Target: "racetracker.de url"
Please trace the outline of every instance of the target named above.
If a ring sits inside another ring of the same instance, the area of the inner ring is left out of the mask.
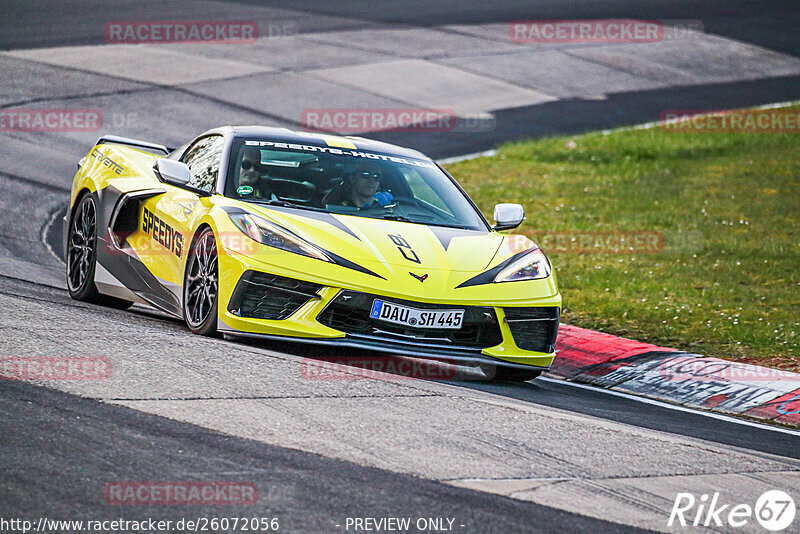
[[[274,517],[208,517],[184,518],[176,520],[158,520],[150,518],[138,520],[117,519],[107,520],[71,520],[51,519],[42,517],[35,520],[12,518],[0,518],[0,532],[6,533],[17,532],[25,534],[31,532],[46,534],[54,533],[73,534],[85,533],[122,534],[165,534],[174,532],[245,533],[249,534],[279,531],[279,519]]]

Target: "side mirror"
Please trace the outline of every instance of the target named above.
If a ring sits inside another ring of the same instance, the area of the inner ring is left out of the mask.
[[[189,185],[191,178],[190,169],[185,163],[165,158],[158,158],[154,164],[153,169],[159,181],[194,192],[202,196],[210,196],[211,193]]]
[[[517,228],[525,219],[524,209],[521,205],[512,203],[502,203],[496,205],[494,209],[494,217],[496,224],[491,228],[495,231]]]
[[[153,170],[161,182],[177,186],[182,186],[187,184],[191,178],[189,167],[184,163],[177,161],[164,158],[160,158],[156,160]]]

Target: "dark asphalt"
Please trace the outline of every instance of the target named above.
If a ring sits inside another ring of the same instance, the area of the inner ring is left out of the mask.
[[[182,518],[257,517],[278,518],[281,532],[316,533],[346,532],[346,517],[454,518],[453,531],[468,533],[583,532],[637,532],[641,530],[585,517],[526,502],[465,489],[233,437],[124,408],[108,405],[25,383],[0,380],[0,464],[3,472],[0,518],[82,520],[126,519],[140,521],[148,518],[177,521]],[[256,483],[259,497],[255,504],[234,506],[123,506],[107,504],[102,493],[106,484],[126,481],[193,482],[228,481]]]
[[[334,21],[324,19],[324,15],[359,19],[365,22],[425,26],[449,24],[471,24],[520,20],[619,18],[671,20],[699,20],[708,32],[794,55],[800,55],[800,10],[795,0],[764,0],[757,2],[742,0],[671,0],[630,2],[626,0],[536,0],[508,0],[501,2],[487,2],[479,0],[413,0],[400,2],[363,0],[336,2],[323,2],[312,0],[296,0],[290,3],[279,0],[225,0],[221,2],[200,4],[185,0],[167,2],[110,0],[63,1],[57,0],[4,0],[0,25],[0,49],[103,43],[103,25],[110,20],[148,19],[153,20],[232,18],[232,11],[238,16],[247,8],[275,7],[320,15],[320,20],[294,29],[303,34],[340,26]],[[260,19],[265,23],[281,21],[279,15]],[[230,5],[229,10],[218,6]]]
[[[800,440],[797,436],[708,417],[702,414],[679,411],[597,391],[576,388],[566,384],[535,380],[528,383],[517,385],[499,385],[478,382],[462,383],[463,387],[485,391],[515,399],[632,425],[705,440],[755,451],[779,455],[800,460]]]
[[[668,109],[732,109],[800,99],[800,76],[764,79],[750,82],[724,83],[612,94],[605,100],[567,99],[528,107],[508,109],[495,112],[496,126],[492,131],[463,133],[449,132],[445,135],[428,132],[372,132],[369,137],[396,144],[417,148],[432,157],[439,158],[491,149],[504,142],[548,136],[576,134],[599,129],[607,129],[659,120],[660,114]]]
[[[23,383],[0,380],[0,517],[77,519],[214,517],[218,516],[279,517],[283,532],[344,532],[334,527],[348,517],[455,517],[465,532],[627,532],[633,529],[536,505],[224,435],[189,425]],[[355,17],[364,23],[430,25],[505,22],[520,19],[630,18],[700,20],[706,31],[800,57],[800,10],[795,0],[752,2],[733,0],[596,1],[556,0],[491,3],[473,0],[432,2],[416,0],[406,2],[360,1],[329,3],[298,0],[290,8],[321,16],[295,31],[308,33],[342,26],[327,16]],[[496,113],[497,128],[483,135],[383,133],[372,137],[419,148],[436,158],[491,148],[500,142],[526,137],[571,133],[654,120],[661,110],[741,107],[800,98],[800,76],[612,95],[605,101],[568,100]],[[462,382],[459,386],[491,392],[526,402],[762,452],[800,459],[797,437],[676,411],[560,384],[537,382],[515,386]],[[109,20],[227,18],[225,2],[197,4],[186,0],[171,2],[4,0],[0,16],[0,49],[103,43],[102,25]],[[113,507],[105,504],[101,493],[105,483],[127,480],[245,480],[257,483],[261,497],[257,504],[242,509],[195,507]],[[71,302],[65,291],[3,278],[0,291],[54,301]],[[7,192],[3,209],[34,210],[35,183]],[[36,263],[56,262],[20,241],[18,255]],[[3,218],[3,234],[25,233],[23,217]],[[287,7],[283,1],[227,1],[239,13],[243,6]],[[48,194],[67,197],[65,190],[50,188]],[[301,345],[286,351],[302,355]],[[58,243],[57,234],[47,240]]]
[[[292,9],[325,14],[360,18],[366,21],[423,26],[450,24],[480,24],[490,22],[509,22],[517,20],[603,19],[622,18],[649,20],[696,20],[703,24],[704,31],[794,55],[800,55],[800,40],[797,30],[800,25],[800,10],[795,0],[770,0],[755,2],[744,0],[706,0],[699,2],[688,0],[646,0],[635,2],[624,0],[602,0],[592,1],[570,0],[513,0],[501,2],[485,2],[478,0],[432,2],[424,0],[396,2],[372,2],[368,0],[327,3],[311,0],[292,1]],[[233,4],[267,5],[279,7],[284,3],[279,0],[227,0]]]
[[[716,443],[800,460],[799,437],[770,429],[768,425],[761,427],[746,426],[734,422],[707,417],[700,413],[688,413],[609,394],[550,381],[535,380],[521,384],[496,384],[473,380],[444,382],[468,389],[483,391],[540,406],[548,407],[636,426],[710,441]],[[313,355],[309,355],[308,345],[301,343],[243,340],[230,343],[242,343],[307,358],[329,359],[341,362],[345,357],[376,356],[372,353],[350,349],[338,349],[334,347],[314,346]],[[0,294],[19,295],[64,306],[76,305],[66,292],[59,289],[0,276]],[[99,313],[124,314],[135,314],[131,321],[142,319],[163,322],[165,328],[186,328],[179,321],[160,313],[146,313],[142,307],[129,312],[120,312],[93,306]],[[387,360],[387,369],[400,367],[388,365],[388,360],[400,361],[390,356],[376,355]]]
[[[483,391],[521,401],[645,428],[706,440],[717,443],[800,460],[800,437],[779,432],[771,429],[767,423],[763,428],[743,425],[735,422],[707,417],[700,412],[689,413],[605,393],[601,390],[592,390],[571,386],[567,383],[537,380],[519,384],[498,384],[476,380],[450,381],[444,382],[468,389]],[[322,360],[343,361],[345,356],[358,358],[362,353],[353,350],[341,351],[327,347],[315,347],[315,356]],[[300,343],[282,343],[280,347],[263,342],[262,347],[308,358],[308,347]],[[398,369],[399,359],[386,356],[386,369]],[[397,360],[394,366],[388,360]],[[370,354],[363,352],[364,358]]]
[[[291,3],[269,0],[230,0],[200,5],[183,0],[166,3],[147,1],[139,2],[91,0],[80,2],[5,0],[0,20],[0,49],[92,44],[102,44],[104,23],[115,20],[217,19],[251,17],[263,26],[286,22],[294,33],[310,33],[340,29],[352,29],[374,24],[429,26],[433,25],[503,23],[516,20],[619,18],[700,21],[705,31],[800,57],[800,10],[795,0],[772,0],[755,3],[738,0],[710,0],[702,2],[687,0],[646,1],[633,3],[622,0],[579,1],[575,0],[548,0],[536,2],[511,0],[500,3],[488,3],[475,0],[431,2],[416,0],[411,2],[355,1],[332,3],[303,0]],[[434,158],[442,158],[490,149],[504,142],[551,135],[564,135],[658,120],[664,109],[731,109],[800,99],[800,76],[763,79],[749,82],[725,83],[611,94],[607,100],[564,99],[551,103],[494,112],[496,124],[488,131],[448,132],[372,132],[369,137],[418,149]],[[300,12],[313,16],[292,21]],[[232,106],[231,112],[254,110],[242,110]],[[169,142],[165,139],[151,139],[157,142]]]
[[[488,392],[539,405],[551,407],[632,425],[691,437],[800,460],[799,437],[774,431],[768,428],[759,428],[707,417],[700,413],[690,413],[652,405],[598,391],[580,389],[564,384],[535,380],[524,384],[494,384],[477,381],[449,382],[459,386]],[[308,347],[300,343],[281,344],[279,348],[275,344],[263,343],[264,348],[281,351],[308,358]],[[61,225],[53,225],[46,237],[54,249],[60,252],[57,246],[61,241]],[[316,346],[315,353],[337,360],[343,352],[332,348]],[[51,288],[37,289],[53,296],[44,298],[62,298],[66,297]],[[359,351],[348,349],[346,355],[359,355]],[[252,340],[243,342],[254,344]],[[25,291],[21,288],[16,291]]]

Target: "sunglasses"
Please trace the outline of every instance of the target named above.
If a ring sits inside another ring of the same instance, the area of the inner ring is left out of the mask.
[[[381,174],[376,172],[363,171],[361,172],[356,173],[356,176],[363,179],[369,179],[380,180],[381,176]]]
[[[259,169],[263,166],[259,164],[251,161],[243,160],[241,163],[241,168],[244,170],[250,170],[253,168]]]

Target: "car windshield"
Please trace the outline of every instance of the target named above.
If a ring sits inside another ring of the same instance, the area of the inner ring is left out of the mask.
[[[459,187],[430,160],[396,156],[353,149],[252,139],[239,139],[233,144],[224,196],[246,201],[379,219],[397,220],[415,223],[485,231],[486,223]]]

